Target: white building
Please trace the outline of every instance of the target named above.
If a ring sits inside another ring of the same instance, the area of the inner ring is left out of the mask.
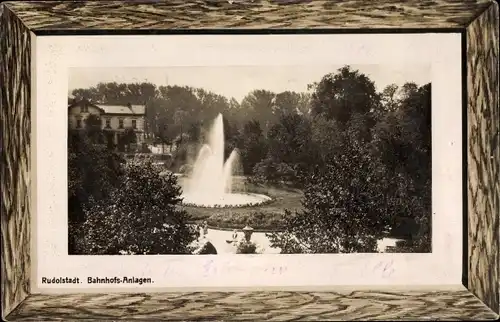
[[[68,105],[68,125],[70,129],[76,130],[85,128],[85,121],[91,114],[96,115],[101,122],[101,127],[107,136],[108,140],[112,140],[114,144],[118,144],[118,137],[124,133],[126,129],[132,129],[136,135],[138,146],[144,142],[145,105],[119,105],[97,104],[92,103],[87,100],[83,99]]]

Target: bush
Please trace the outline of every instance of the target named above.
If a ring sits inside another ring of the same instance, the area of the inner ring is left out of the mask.
[[[97,145],[92,143],[92,135],[98,135],[95,133],[75,133],[70,131],[68,134],[68,252],[73,255],[76,251],[76,243],[79,239],[82,223],[86,220],[85,215],[84,208],[90,199],[98,200],[108,198],[111,192],[119,186],[123,175],[123,164],[125,161],[120,155],[108,149],[104,146]]]
[[[310,253],[309,249],[290,234],[285,233],[283,234],[269,233],[265,235],[269,240],[271,245],[277,245],[277,244],[281,245],[281,254],[291,254]],[[287,211],[287,215],[291,217],[293,215]]]
[[[353,140],[346,144],[342,154],[335,155],[330,161],[329,165],[318,170],[310,176],[304,192],[305,198],[303,202],[304,211],[297,212],[294,216],[287,217],[284,232],[274,234],[271,243],[271,247],[280,247],[285,253],[292,252],[286,247],[293,247],[296,251],[296,245],[300,244],[304,252],[315,253],[334,253],[377,252],[377,240],[382,237],[389,220],[387,201],[385,197],[384,188],[388,186],[384,179],[383,167],[368,153],[362,143]]]
[[[187,224],[189,218],[186,212],[178,208],[180,201],[181,190],[177,183],[177,179],[171,172],[159,177],[161,168],[152,164],[150,160],[139,161],[133,160],[125,166],[125,176],[121,186],[113,192],[109,198],[92,202],[89,207],[85,209],[87,219],[82,228],[82,238],[78,244],[78,251],[83,254],[105,254],[109,255],[125,253],[132,254],[188,254],[192,251],[188,245],[197,238],[195,230]]]
[[[202,245],[200,249],[196,252],[196,254],[201,255],[216,255],[217,253],[217,251],[214,245],[209,241],[208,241]]]
[[[253,170],[256,182],[267,182],[271,183],[284,182],[294,182],[298,176],[296,170],[291,165],[281,162],[276,162],[270,158],[267,158],[256,164]]]
[[[152,153],[151,149],[146,145],[148,144],[143,143],[145,144],[142,144],[139,150],[140,153]]]
[[[238,254],[256,254],[256,250],[257,248],[256,244],[252,242],[243,241],[238,244],[236,252]]]

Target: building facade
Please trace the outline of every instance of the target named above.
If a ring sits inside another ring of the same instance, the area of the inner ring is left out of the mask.
[[[92,103],[84,99],[69,104],[68,109],[68,127],[73,130],[85,129],[87,118],[91,115],[95,115],[101,124],[101,129],[104,131],[106,139],[117,145],[121,136],[125,134],[128,129],[128,136],[132,130],[136,138],[135,143],[140,146],[144,142],[145,136],[144,130],[145,120],[145,105],[118,105],[98,104]]]

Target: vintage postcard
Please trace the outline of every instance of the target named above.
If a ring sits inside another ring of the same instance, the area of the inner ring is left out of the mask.
[[[460,37],[449,34],[400,35],[160,36],[127,37],[41,37],[36,45],[52,54],[36,56],[41,70],[36,89],[39,96],[37,157],[45,161],[39,166],[37,199],[45,210],[37,216],[39,244],[37,276],[38,288],[77,287],[171,287],[290,286],[349,284],[404,284],[412,277],[412,283],[429,284],[440,278],[443,285],[457,280],[461,256],[461,211],[446,211],[454,199],[461,209],[461,150],[460,54],[436,46],[443,43],[460,45]],[[59,197],[49,205],[44,195],[57,187]],[[49,177],[54,168],[68,173],[64,179]],[[49,114],[62,120],[57,125],[45,118]],[[456,269],[451,273],[441,266],[447,262]]]

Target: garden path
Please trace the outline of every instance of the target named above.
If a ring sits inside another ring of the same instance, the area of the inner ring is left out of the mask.
[[[232,240],[232,236],[233,232],[228,230],[218,230],[209,228],[206,237],[216,248],[218,254],[236,254],[236,248],[234,243],[227,243],[227,240]],[[265,233],[259,232],[254,232],[252,235],[252,241],[257,244],[259,253],[266,254],[279,254],[281,249],[271,247],[269,240],[265,235]],[[397,239],[385,238],[378,241],[378,248],[379,252],[383,252],[389,246],[395,246]],[[241,240],[243,237],[243,233],[238,231],[237,241]]]

